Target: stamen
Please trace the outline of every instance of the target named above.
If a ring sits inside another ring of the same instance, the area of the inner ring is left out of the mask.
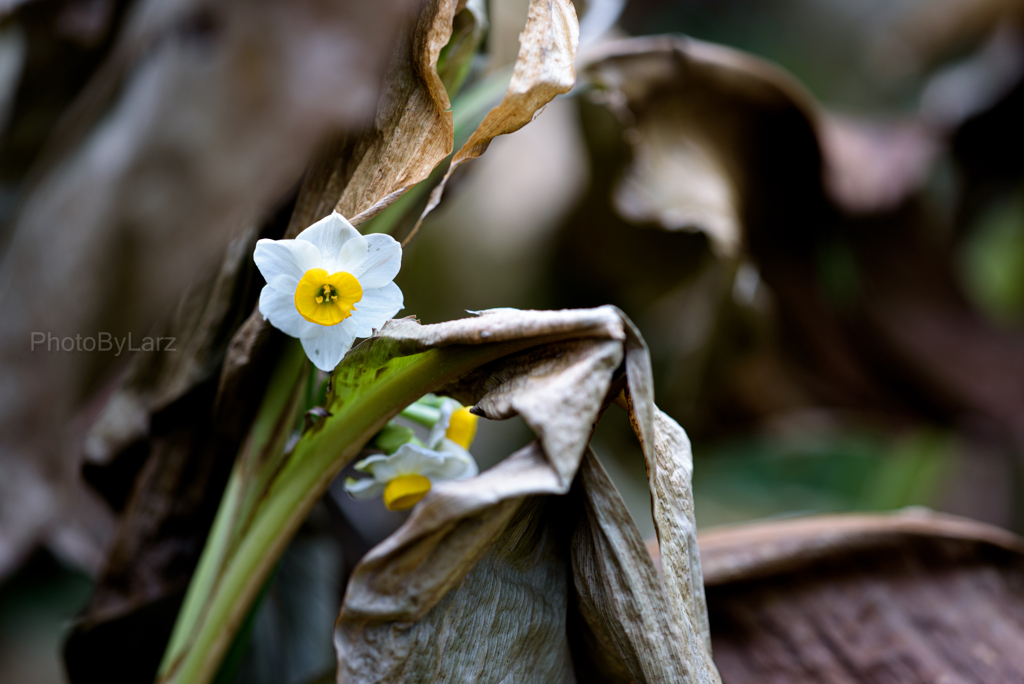
[[[324,298],[323,297],[318,295],[315,299],[318,304],[322,303],[324,300]]]

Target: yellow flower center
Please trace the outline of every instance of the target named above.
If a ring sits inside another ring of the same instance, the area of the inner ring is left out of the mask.
[[[478,416],[471,413],[468,407],[463,407],[453,412],[450,418],[448,427],[445,436],[449,439],[467,450],[474,440],[477,429]]]
[[[389,510],[396,511],[407,510],[424,498],[431,488],[431,481],[422,475],[414,474],[398,476],[387,483],[383,495],[383,499],[386,506]]]
[[[296,287],[294,302],[297,310],[304,319],[310,322],[325,326],[333,326],[350,317],[355,309],[354,305],[362,299],[363,293],[360,283],[354,276],[346,272],[338,272],[330,275],[323,269],[309,269],[303,276]]]

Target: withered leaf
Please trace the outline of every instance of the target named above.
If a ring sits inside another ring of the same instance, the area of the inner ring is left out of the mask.
[[[456,153],[442,181],[432,192],[427,205],[407,241],[414,235],[422,221],[440,202],[448,179],[458,166],[483,154],[492,140],[499,135],[515,132],[530,122],[546,104],[559,94],[569,92],[575,83],[574,63],[579,41],[579,26],[573,4],[567,0],[530,0],[527,23],[520,37],[520,47],[509,86],[500,104],[490,111],[460,150]]]
[[[776,682],[799,684],[824,681],[866,684],[886,680],[920,684],[942,681],[1014,682],[1024,678],[1024,629],[1019,618],[1024,606],[1024,540],[1004,530],[964,519],[922,511],[879,515],[837,515],[744,525],[700,535],[716,659],[726,681],[738,684]]]
[[[167,313],[196,275],[217,263],[230,237],[255,214],[271,209],[296,181],[314,149],[330,130],[361,127],[372,110],[399,19],[405,16],[409,0],[390,0],[384,4],[325,4],[316,2],[218,3],[180,0],[137,4],[106,64],[95,74],[40,167],[39,179],[26,197],[5,256],[0,308],[5,323],[0,334],[0,355],[5,399],[0,410],[0,574],[6,572],[61,513],[62,489],[78,474],[75,453],[82,435],[70,418],[96,386],[122,359],[112,353],[34,349],[31,341],[57,339],[65,348],[79,336],[97,342],[101,332],[126,342],[129,332],[137,342]]]
[[[791,77],[760,59],[729,48],[675,36],[657,36],[611,41],[588,51],[582,63],[583,72],[600,91],[595,96],[613,110],[627,128],[627,137],[633,149],[633,159],[614,193],[615,208],[629,221],[657,223],[670,230],[688,229],[705,231],[718,251],[734,255],[742,241],[743,222],[760,190],[754,176],[762,122],[776,123],[784,116],[795,119],[808,130],[817,116],[813,104]],[[806,150],[796,146],[790,153],[801,156]]]
[[[449,95],[437,71],[437,64],[441,52],[451,37],[453,20],[458,8],[458,0],[431,0],[424,5],[416,22],[405,27],[386,75],[387,90],[379,103],[372,133],[362,135],[356,140],[350,157],[341,159],[342,165],[355,165],[350,172],[345,172],[345,185],[334,209],[357,225],[377,214],[412,186],[426,178],[436,165],[452,152],[454,132]]]
[[[587,681],[637,681],[718,682],[717,673],[711,660],[689,480],[692,463],[684,432],[653,406],[649,359],[642,340],[625,317],[608,307],[590,312],[488,312],[482,317],[420,328],[404,320],[382,333],[415,345],[465,343],[504,338],[518,326],[556,323],[564,315],[587,316],[573,340],[549,344],[496,360],[440,388],[493,419],[519,414],[540,439],[478,477],[437,484],[399,530],[370,551],[353,571],[336,629],[340,682],[429,681],[439,673],[474,681],[549,681],[555,672],[559,682],[592,675]],[[656,523],[670,568],[661,580],[618,493],[585,445],[623,361],[631,418],[641,439],[652,476]],[[571,567],[571,584],[560,580]]]
[[[801,351],[789,359],[812,381],[807,388],[827,402],[932,418],[936,407],[951,421],[984,414],[1008,442],[1019,442],[1024,395],[1020,381],[1023,340],[1017,331],[997,329],[967,303],[956,270],[955,243],[939,246],[924,236],[949,228],[928,207],[923,185],[941,148],[950,142],[914,118],[896,122],[851,121],[825,116],[793,79],[771,65],[737,51],[679,37],[664,36],[621,40],[598,47],[586,57],[583,72],[601,89],[604,102],[620,114],[635,155],[614,197],[622,213],[672,229],[688,226],[708,231],[725,255],[742,245],[773,297],[788,338],[801,341]],[[1014,120],[1015,96],[1010,92],[991,119],[975,118],[983,135],[953,134],[957,150],[985,161],[973,167],[994,168],[1005,134],[996,122]],[[965,210],[977,200],[965,199]]]
[[[454,88],[465,74],[461,69],[469,63],[486,22],[486,15],[474,2],[471,6],[457,0],[431,0],[423,4],[420,14],[406,23],[390,60],[386,77],[387,87],[377,104],[373,127],[368,131],[341,136],[324,146],[306,174],[286,236],[293,237],[306,227],[336,210],[356,225],[365,222],[393,203],[411,187],[426,179],[439,162],[452,153],[454,142],[454,125],[449,92],[445,80]],[[446,49],[444,64],[439,64]]]

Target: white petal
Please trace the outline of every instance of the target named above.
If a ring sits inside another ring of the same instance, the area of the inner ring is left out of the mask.
[[[383,287],[369,290],[364,290],[362,299],[356,303],[356,310],[348,320],[352,321],[353,333],[356,337],[364,338],[372,335],[373,329],[379,329],[399,311],[404,307],[404,297],[399,287],[392,282]]]
[[[372,478],[363,478],[359,479],[348,477],[344,483],[344,487],[347,493],[355,499],[362,500],[373,498],[382,494],[385,485]]]
[[[444,465],[444,456],[436,451],[414,443],[406,443],[390,456],[388,464],[392,467],[396,475],[417,474],[429,477]]]
[[[348,328],[342,324],[328,327],[313,325],[318,328],[316,336],[304,335],[300,337],[301,342],[307,356],[316,367],[327,372],[333,371],[352,345],[353,337]]]
[[[309,269],[321,267],[320,253],[314,245],[307,241],[262,239],[257,242],[254,252],[254,261],[267,283],[275,289],[293,294],[300,279]]]
[[[323,327],[304,320],[296,309],[294,302],[294,294],[287,294],[268,285],[261,290],[259,302],[259,312],[275,327],[292,337],[314,337],[320,334],[319,328]]]
[[[451,416],[455,411],[463,407],[460,403],[453,399],[449,398],[442,399],[440,410],[440,418],[431,429],[428,442],[431,448],[437,449],[445,437],[450,422]]]
[[[354,468],[362,472],[369,474],[380,483],[385,484],[398,475],[390,462],[391,456],[381,454],[377,454],[368,457],[355,464]]]
[[[336,212],[317,222],[304,230],[297,236],[297,240],[305,241],[314,244],[322,257],[321,266],[330,274],[338,271],[337,265],[338,257],[345,243],[356,238],[363,240],[362,236],[346,219]]]
[[[364,290],[383,287],[394,280],[401,267],[402,251],[401,245],[389,235],[379,234],[371,234],[364,237],[368,247],[358,260],[347,262],[340,269],[351,273],[358,278]]]
[[[388,459],[397,474],[420,474],[436,482],[466,477],[468,471],[473,470],[475,475],[476,465],[471,455],[453,442],[446,440],[445,451],[438,451],[410,443],[404,445]]]
[[[367,239],[361,235],[356,238],[350,239],[344,243],[336,257],[335,270],[352,273],[352,267],[361,263],[365,258],[367,253],[368,247]]]
[[[450,439],[443,439],[437,450],[446,457],[445,468],[445,479],[463,479],[476,476],[480,471],[471,453]]]

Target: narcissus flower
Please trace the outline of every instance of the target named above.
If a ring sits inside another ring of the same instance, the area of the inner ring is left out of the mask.
[[[357,338],[368,337],[403,308],[403,294],[393,280],[400,269],[402,252],[400,244],[389,236],[380,234],[362,235],[343,217],[336,212],[303,230],[294,240],[259,240],[254,251],[254,261],[267,282],[260,295],[259,310],[270,323],[290,336],[299,338],[308,357],[321,370],[332,371]]]
[[[379,454],[368,457],[355,465],[356,469],[371,476],[363,479],[347,478],[344,485],[347,492],[355,499],[368,499],[381,495],[388,510],[406,510],[418,503],[430,490],[433,483],[471,477],[478,474],[478,466],[468,450],[475,436],[478,418],[454,400],[444,399],[441,408],[441,417],[433,427],[428,445],[424,445],[414,438],[400,446],[390,455]]]

